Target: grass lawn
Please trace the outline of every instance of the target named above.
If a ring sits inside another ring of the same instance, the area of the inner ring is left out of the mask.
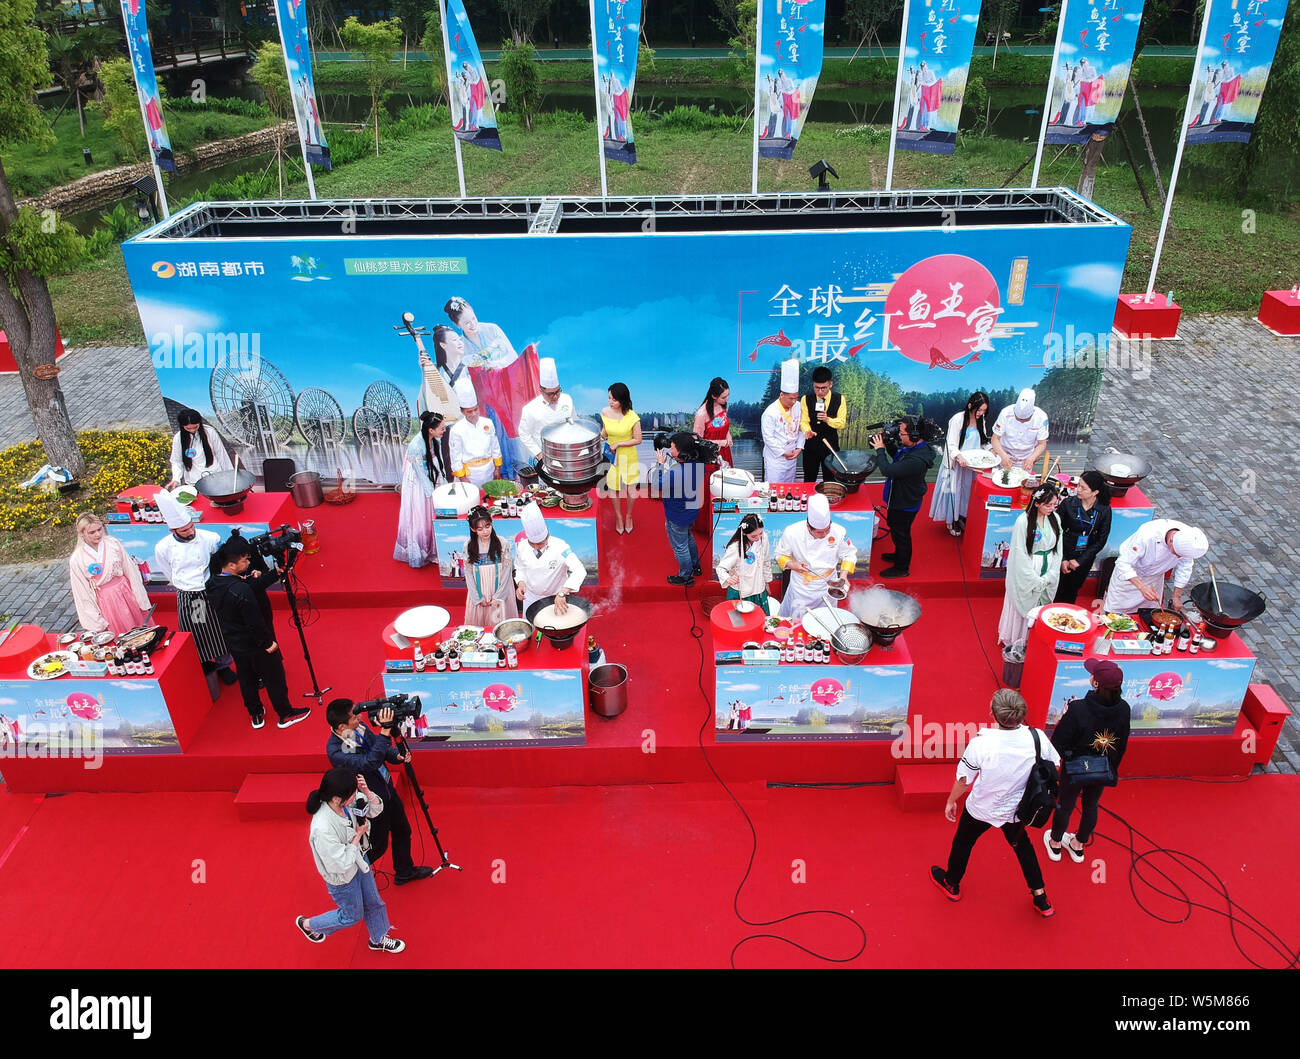
[[[84,265],[74,272],[50,278],[49,287],[59,328],[66,346],[95,345],[144,345],[145,339],[120,250],[114,247],[105,257]]]

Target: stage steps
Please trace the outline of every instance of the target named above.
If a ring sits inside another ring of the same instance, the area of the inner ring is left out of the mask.
[[[295,818],[304,814],[307,794],[321,783],[321,772],[313,773],[278,773],[250,774],[246,776],[235,797],[235,803],[239,820],[246,821]]]
[[[920,765],[916,764],[898,765],[894,784],[898,808],[903,812],[924,811],[940,811],[944,806],[956,776],[956,766],[952,763]]]

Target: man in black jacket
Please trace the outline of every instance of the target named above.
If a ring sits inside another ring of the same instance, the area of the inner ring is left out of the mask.
[[[253,586],[261,580],[260,571],[250,578],[251,547],[241,539],[232,539],[223,544],[216,554],[217,573],[208,583],[208,598],[220,624],[227,646],[235,659],[241,693],[253,727],[258,730],[265,725],[264,710],[259,694],[258,681],[263,683],[278,717],[278,728],[287,728],[306,718],[311,712],[309,708],[294,709],[289,701],[283,661],[270,620],[270,605],[263,588]]]
[[[926,474],[936,460],[936,452],[918,435],[916,422],[909,417],[902,417],[895,421],[898,431],[898,443],[887,446],[883,435],[877,434],[870,440],[877,453],[877,466],[886,479],[884,497],[887,507],[887,522],[895,551],[881,555],[891,565],[880,573],[882,578],[898,578],[909,576],[913,549],[911,534],[912,525],[922,505],[927,487]]]
[[[367,785],[384,803],[383,812],[371,820],[369,860],[373,863],[387,850],[390,834],[392,839],[392,861],[397,885],[431,877],[434,871],[426,866],[414,864],[411,849],[412,830],[403,805],[392,782],[388,766],[410,761],[409,751],[404,755],[398,753],[392,744],[393,712],[390,707],[380,711],[376,719],[381,729],[377,736],[366,726],[362,715],[353,713],[353,702],[349,699],[335,699],[326,707],[326,718],[333,732],[327,743],[327,755],[332,766],[346,768],[362,775]]]

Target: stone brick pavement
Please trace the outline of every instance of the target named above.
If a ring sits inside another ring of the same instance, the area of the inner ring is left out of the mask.
[[[1254,680],[1271,684],[1292,708],[1300,707],[1300,614],[1291,597],[1300,587],[1300,502],[1297,498],[1300,473],[1300,340],[1277,338],[1251,320],[1229,317],[1185,318],[1180,341],[1151,343],[1149,361],[1107,369],[1089,452],[1095,455],[1110,447],[1148,456],[1154,469],[1142,486],[1161,515],[1201,524],[1211,539],[1211,553],[1219,576],[1265,593],[1269,609],[1242,636],[1259,658]],[[60,363],[70,412],[77,427],[164,426],[166,418],[154,370],[143,346],[72,350]],[[76,625],[64,563],[60,560],[37,567],[0,567],[0,611],[62,631]],[[17,377],[0,376],[0,447],[32,437],[32,426]],[[1267,771],[1300,772],[1300,726],[1292,716]],[[1209,574],[1203,560],[1196,576]]]

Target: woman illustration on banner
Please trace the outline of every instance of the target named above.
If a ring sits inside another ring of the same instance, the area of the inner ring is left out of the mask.
[[[467,61],[463,61],[460,77],[464,88],[464,96],[466,104],[466,125],[463,131],[474,132],[479,130],[482,112],[486,101],[486,92],[483,80],[478,70]]]
[[[308,143],[319,147],[322,141],[322,132],[312,92],[305,76],[299,76],[298,81],[298,91],[303,109],[303,114],[308,124]]]
[[[1219,124],[1223,119],[1224,111],[1236,100],[1240,90],[1241,78],[1230,65],[1229,61],[1224,59],[1219,69],[1215,105],[1211,119],[1211,124]]]
[[[1100,98],[1104,83],[1104,79],[1097,72],[1088,58],[1084,57],[1079,64],[1078,87],[1078,103],[1076,111],[1076,123],[1080,126],[1085,126],[1093,123],[1095,105]]]
[[[406,563],[414,570],[436,561],[436,547],[433,529],[435,514],[432,496],[434,489],[450,480],[441,445],[448,429],[442,414],[425,410],[420,416],[420,428],[406,449],[400,488],[401,497],[394,555],[395,560]]]
[[[1059,81],[1062,96],[1059,110],[1049,124],[1064,126],[1071,126],[1071,118],[1076,100],[1077,91],[1074,87],[1074,67],[1067,62],[1062,64]]]
[[[83,512],[75,522],[78,544],[69,558],[70,585],[79,622],[87,632],[97,633],[110,631],[117,635],[148,624],[151,605],[137,564],[128,557],[121,542],[106,535],[105,523],[98,515]]]
[[[781,103],[780,96],[777,90],[776,81],[771,75],[767,75],[765,79],[767,87],[768,120],[765,130],[760,132],[760,139],[770,139],[775,135],[777,122],[781,109]]]
[[[611,72],[605,79],[606,94],[609,122],[604,138],[619,142],[627,142],[627,121],[629,109],[628,93],[616,72]]]
[[[794,139],[796,125],[801,115],[801,99],[798,85],[787,75],[783,69],[779,69],[777,75],[777,88],[782,100],[782,137],[786,139]]]
[[[901,131],[918,131],[919,125],[920,100],[919,75],[916,67],[907,67],[908,107],[906,116],[897,128]]]
[[[930,131],[930,122],[932,117],[940,108],[942,97],[942,81],[927,64],[924,59],[919,63],[918,78],[918,85],[920,101],[919,118],[919,131],[925,133]]]
[[[472,307],[463,299],[454,296],[443,306],[447,316],[462,332],[470,376],[482,406],[493,408],[500,422],[497,428],[503,456],[502,478],[513,478],[515,465],[529,460],[529,455],[518,437],[518,424],[525,405],[540,395],[539,364],[536,346],[530,343],[521,354],[517,353],[499,325],[479,321]]]
[[[1191,121],[1193,126],[1205,126],[1213,110],[1217,108],[1218,99],[1220,67],[1214,67],[1206,65],[1203,83],[1203,100],[1198,116]]]

